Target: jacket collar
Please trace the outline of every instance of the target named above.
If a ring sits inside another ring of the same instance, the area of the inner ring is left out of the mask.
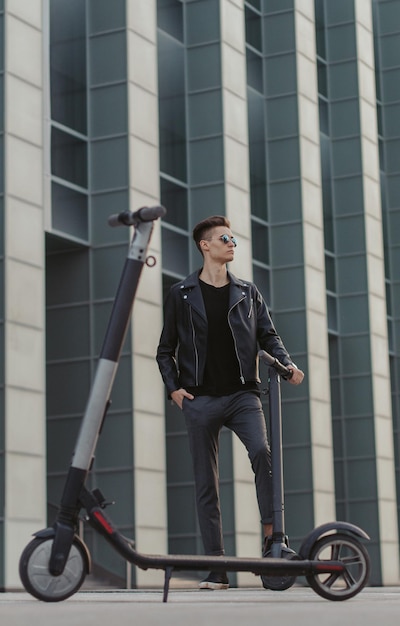
[[[206,313],[199,280],[199,276],[201,269],[194,272],[181,282],[180,289],[185,293],[184,297],[188,300],[192,307],[198,311],[200,315],[206,319]],[[229,304],[230,308],[236,304],[242,299],[247,296],[249,284],[242,280],[237,278],[235,275],[228,271],[228,276],[230,283],[230,299]]]

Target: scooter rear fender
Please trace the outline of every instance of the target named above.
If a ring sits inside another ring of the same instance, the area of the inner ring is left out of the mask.
[[[354,536],[368,541],[370,538],[364,530],[353,524],[341,521],[336,521],[323,524],[315,528],[304,538],[302,543],[298,552],[299,556],[303,559],[309,559],[312,546],[313,546],[318,539],[324,535],[331,534],[335,534],[336,532],[340,532]]]

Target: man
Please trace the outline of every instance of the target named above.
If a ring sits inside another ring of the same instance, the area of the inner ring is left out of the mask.
[[[219,434],[223,425],[233,431],[245,445],[254,471],[257,496],[266,543],[272,534],[271,458],[264,416],[260,400],[257,352],[260,348],[266,350],[294,372],[289,382],[296,385],[302,382],[304,373],[295,366],[274,327],[264,300],[254,284],[237,278],[227,270],[227,264],[233,261],[237,242],[230,229],[230,222],[223,216],[212,216],[198,223],[193,230],[193,238],[203,258],[203,267],[172,287],[165,303],[164,325],[157,352],[157,361],[169,396],[184,413],[187,428],[195,478],[197,512],[206,555],[224,555],[219,492],[218,459]],[[226,573],[212,572],[200,584],[201,589],[226,589],[230,585]]]

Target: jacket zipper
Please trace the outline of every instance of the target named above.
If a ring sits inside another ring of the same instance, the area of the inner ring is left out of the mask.
[[[253,306],[254,301],[252,297],[250,301],[250,306],[248,314],[248,318],[250,318],[252,314]]]
[[[245,380],[243,374],[242,366],[239,355],[237,347],[237,344],[233,329],[230,320],[230,314],[234,307],[236,307],[241,301],[245,299],[244,297],[243,297],[231,307],[228,311],[228,323],[231,330],[232,336],[233,338],[235,351],[237,358],[239,366],[240,378],[242,384],[245,384]]]
[[[199,385],[198,376],[199,365],[198,352],[195,339],[196,335],[195,333],[195,329],[192,316],[192,309],[193,308],[189,307],[190,317],[191,326],[192,330],[192,336],[194,349],[195,357],[195,385],[197,386]]]

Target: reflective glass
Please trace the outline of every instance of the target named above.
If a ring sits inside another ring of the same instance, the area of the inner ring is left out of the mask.
[[[182,181],[186,181],[187,176],[186,163],[186,126],[185,103],[184,68],[184,50],[181,44],[159,31],[158,40],[158,74],[159,96],[159,122],[160,144],[160,168],[162,172]]]
[[[86,24],[85,3],[81,0],[50,0],[50,73],[51,95],[51,113],[52,119],[81,133],[86,133]]]
[[[68,181],[78,186],[85,188],[87,187],[87,142],[75,136],[60,130],[60,129],[53,127],[51,133],[51,170],[53,175]]]

